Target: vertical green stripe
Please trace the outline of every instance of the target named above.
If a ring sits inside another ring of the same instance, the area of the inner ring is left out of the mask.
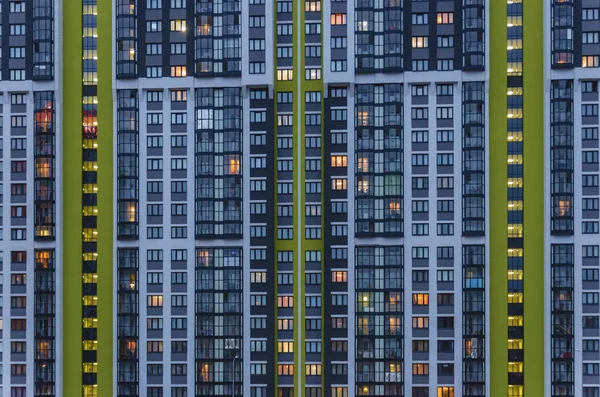
[[[57,75],[61,74],[59,68],[63,66],[62,97],[62,175],[63,182],[62,191],[62,259],[63,299],[62,304],[63,318],[62,322],[63,336],[63,366],[62,370],[63,384],[62,396],[81,396],[82,392],[82,226],[82,46],[82,0],[64,0],[62,5],[63,15],[63,61],[57,65]]]
[[[114,329],[113,324],[113,220],[115,213],[115,209],[113,205],[113,109],[112,86],[112,2],[108,0],[98,0],[98,149],[98,294],[98,396],[113,396],[113,354],[115,350],[113,344]]]
[[[490,303],[489,320],[490,355],[490,396],[495,397],[506,397],[508,392],[507,343],[508,336],[507,323],[508,306],[507,301],[507,204],[507,83],[506,72],[507,68],[506,1],[495,0],[488,2],[490,9],[490,49],[489,66],[490,70],[489,105],[489,183],[490,244],[489,267]]]
[[[523,4],[523,44],[524,52],[523,69],[524,83],[523,87],[524,139],[524,257],[525,264],[524,279],[524,316],[525,350],[524,355],[525,371],[524,392],[526,397],[540,397],[544,396],[544,313],[544,146],[544,89],[543,18],[544,12],[542,0],[525,0]]]

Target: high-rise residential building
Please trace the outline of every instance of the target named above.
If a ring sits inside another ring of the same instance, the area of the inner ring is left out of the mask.
[[[600,0],[0,0],[0,396],[129,397],[190,397],[195,396],[306,397],[399,396],[414,397],[600,397],[600,211],[599,162]]]

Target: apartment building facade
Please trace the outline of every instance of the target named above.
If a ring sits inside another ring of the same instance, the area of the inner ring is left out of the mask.
[[[600,396],[599,211],[599,1],[369,0],[342,1],[202,0],[0,0],[0,215],[0,396],[166,396],[337,397],[360,396]]]

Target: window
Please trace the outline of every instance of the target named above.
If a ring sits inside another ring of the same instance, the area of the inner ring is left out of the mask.
[[[438,12],[437,15],[437,24],[450,24],[454,23],[453,16],[454,16],[452,12]]]
[[[429,373],[429,364],[420,363],[416,363],[412,365],[412,371],[413,375],[428,375]]]
[[[338,13],[336,14],[331,14],[330,21],[331,25],[346,25],[346,14],[344,13]]]
[[[277,371],[278,375],[282,376],[283,375],[290,375],[290,376],[294,374],[294,368],[293,364],[278,364],[277,367]]]
[[[452,270],[438,270],[437,273],[437,281],[440,282],[453,282],[454,280],[454,271]]]
[[[598,20],[599,18],[599,11],[600,9],[596,8],[585,8],[583,9],[582,10],[582,19],[585,20]]]
[[[185,66],[171,66],[170,71],[170,76],[173,77],[186,77],[187,75],[187,67]]]
[[[428,37],[426,36],[413,36],[412,39],[412,48],[428,48]]]
[[[429,303],[429,294],[425,293],[426,294],[420,293],[414,293],[416,294],[412,294],[413,304],[413,305],[424,306],[428,305]]]
[[[161,341],[148,341],[147,344],[147,352],[150,353],[156,353],[163,352],[163,342]]]
[[[152,307],[162,307],[163,305],[163,296],[161,295],[149,295],[147,298],[147,305],[149,308]]]
[[[444,386],[442,387],[438,387],[437,389],[438,397],[454,397],[454,387],[450,387]],[[451,369],[446,369],[447,372],[449,372],[448,375],[452,375],[454,371],[453,372],[453,367],[451,371],[449,370]],[[451,364],[439,364],[442,365],[453,365]],[[438,375],[440,372],[438,368],[438,370]]]
[[[173,32],[185,32],[187,29],[187,25],[186,20],[181,19],[183,20],[171,20],[170,23],[170,31]]]
[[[412,24],[415,25],[423,25],[428,24],[428,14],[426,13],[413,13],[412,16]]]

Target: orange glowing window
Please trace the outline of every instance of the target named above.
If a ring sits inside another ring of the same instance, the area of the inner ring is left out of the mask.
[[[361,172],[368,172],[369,170],[369,159],[365,157],[362,157],[358,158],[358,171]]]
[[[570,211],[570,201],[566,200],[560,200],[558,203],[558,215],[561,216],[566,216]]]
[[[236,158],[233,158],[229,160],[229,174],[234,175],[236,175],[240,173],[240,160]]]

